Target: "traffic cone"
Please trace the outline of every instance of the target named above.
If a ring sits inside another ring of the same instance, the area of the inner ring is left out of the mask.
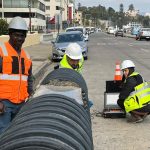
[[[116,67],[115,72],[114,81],[121,81],[122,79],[121,71],[120,67],[120,63],[118,62],[116,62]]]

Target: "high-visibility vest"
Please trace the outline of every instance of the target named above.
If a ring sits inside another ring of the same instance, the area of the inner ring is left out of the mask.
[[[149,82],[145,82],[143,79],[143,83],[140,84],[134,87],[134,91],[130,93],[130,95],[125,99],[124,104],[126,112],[129,112],[134,110],[137,109],[141,108],[145,106],[149,103],[150,103],[150,84]],[[135,72],[133,73],[128,77],[139,75],[137,74],[139,73]]]
[[[60,68],[65,68],[74,69],[70,66],[67,60],[67,58],[66,54],[65,54],[60,62]],[[79,67],[76,69],[73,70],[75,70],[80,73],[81,73],[83,66],[84,58],[82,57],[83,58],[79,60]]]
[[[27,90],[28,86],[27,82],[29,73],[28,73],[32,63],[30,59],[22,48],[20,56],[18,54],[15,50],[8,42],[5,43],[1,43],[0,46],[0,56],[1,60],[0,67],[0,99],[7,99],[13,103],[19,104],[20,103],[24,101],[28,96],[29,95]]]

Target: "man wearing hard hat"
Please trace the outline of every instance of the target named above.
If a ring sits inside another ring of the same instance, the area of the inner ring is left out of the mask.
[[[135,64],[130,60],[124,60],[121,65],[121,68],[123,72],[123,76],[124,82],[122,90],[120,93],[119,98],[117,102],[120,107],[125,111],[128,113],[128,111],[131,115],[128,119],[127,121],[130,122],[135,123],[142,122],[146,116],[150,113],[150,84],[144,80],[140,74],[136,72],[135,71]]]
[[[8,27],[9,31],[9,41],[5,43],[1,43],[0,46],[0,132],[1,134],[8,125],[21,107],[24,103],[27,98],[33,93],[33,85],[32,68],[32,64],[31,60],[24,50],[22,48],[22,44],[24,43],[27,33],[28,30],[27,25],[24,19],[20,17],[14,17],[10,22]]]
[[[82,72],[83,65],[84,59],[82,53],[82,51],[80,45],[79,45],[76,43],[71,43],[67,46],[65,54],[60,62],[60,68],[68,68],[73,69],[80,73]]]

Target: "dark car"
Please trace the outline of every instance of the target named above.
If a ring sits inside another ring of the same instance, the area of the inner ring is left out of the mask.
[[[115,32],[115,36],[119,36],[123,37],[124,35],[123,34],[123,30],[118,30]]]

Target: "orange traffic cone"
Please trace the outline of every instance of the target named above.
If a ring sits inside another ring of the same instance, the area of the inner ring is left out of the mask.
[[[118,62],[116,62],[116,67],[115,72],[114,81],[118,81],[122,80],[121,70],[120,67],[120,63]]]

